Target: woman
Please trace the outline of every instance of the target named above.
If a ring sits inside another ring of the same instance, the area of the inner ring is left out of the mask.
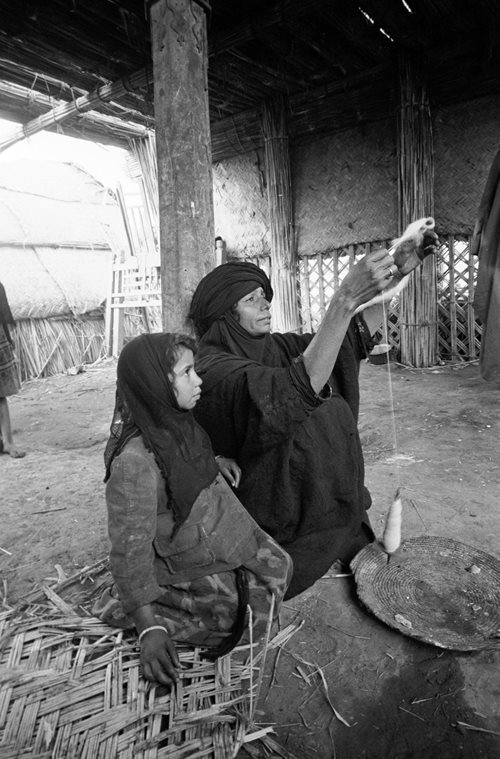
[[[256,640],[266,629],[272,598],[277,612],[291,573],[291,561],[285,552],[257,526],[239,502],[220,473],[207,436],[190,413],[199,400],[201,381],[194,369],[194,343],[190,337],[167,334],[154,334],[137,337],[124,347],[118,360],[116,403],[109,441],[105,451],[108,524],[111,546],[110,563],[115,586],[105,594],[93,611],[112,626],[135,627],[140,640],[142,669],[147,679],[165,684],[177,679],[178,661],[174,640],[208,648],[212,658],[227,652],[242,638],[247,622],[247,605],[252,609],[253,636]],[[234,462],[222,461],[221,467],[236,484],[240,473]]]
[[[21,458],[26,455],[16,447],[13,437],[7,397],[18,393],[20,386],[15,357],[13,351],[13,345],[9,330],[9,325],[14,325],[14,320],[7,299],[4,287],[0,282],[0,453],[8,454],[13,458]]]
[[[381,306],[376,306],[356,316],[359,307],[407,274],[435,249],[436,235],[432,232],[400,246],[393,257],[382,249],[367,256],[353,267],[332,299],[317,335],[271,334],[270,302],[273,294],[269,280],[263,271],[251,263],[233,262],[217,267],[200,282],[193,296],[190,313],[200,340],[196,367],[204,383],[204,394],[195,415],[210,435],[215,452],[236,459],[243,472],[237,495],[259,525],[287,550],[293,559],[294,573],[286,597],[293,597],[314,583],[337,559],[347,563],[373,536],[366,511],[372,502],[364,483],[364,464],[357,427],[359,400],[358,365],[369,349],[370,336],[381,324]]]

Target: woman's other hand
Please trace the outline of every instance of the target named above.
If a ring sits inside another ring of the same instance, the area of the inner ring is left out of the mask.
[[[378,249],[367,254],[356,264],[351,269],[343,281],[339,291],[349,302],[352,308],[356,308],[372,299],[386,288],[393,274],[395,260],[385,249]]]
[[[218,455],[216,459],[219,469],[221,473],[232,487],[237,488],[241,479],[241,469],[234,459]]]
[[[145,634],[141,641],[140,648],[140,659],[143,675],[146,680],[168,686],[177,681],[179,677],[180,662],[173,642],[166,630],[160,629],[153,629]]]

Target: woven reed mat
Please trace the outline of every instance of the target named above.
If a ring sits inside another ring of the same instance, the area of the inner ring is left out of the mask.
[[[378,543],[370,544],[360,551],[351,562],[359,596],[364,605],[386,624],[409,636],[442,648],[469,651],[496,647],[500,646],[500,562],[485,552],[451,539],[429,536],[407,539],[389,559]]]
[[[270,648],[283,645],[296,629],[290,626],[259,647],[242,646],[215,662],[204,660],[200,648],[178,646],[182,670],[179,683],[169,693],[165,688],[148,683],[141,677],[136,637],[111,628],[94,617],[80,613],[49,586],[34,594],[37,601],[0,612],[0,756],[5,759],[185,759],[199,757],[226,759],[235,756],[242,744],[257,740],[274,743],[267,735],[271,728],[258,729],[253,720],[262,674],[264,657]]]

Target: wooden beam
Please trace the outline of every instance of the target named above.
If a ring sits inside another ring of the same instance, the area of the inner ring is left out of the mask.
[[[208,51],[205,13],[200,5],[190,0],[158,0],[151,7],[150,18],[153,62],[155,115],[159,197],[161,275],[163,315],[163,326],[166,331],[189,330],[186,318],[192,294],[200,279],[215,265],[212,168],[207,76]]]

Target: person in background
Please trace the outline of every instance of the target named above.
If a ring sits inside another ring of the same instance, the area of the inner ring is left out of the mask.
[[[103,594],[92,611],[111,626],[137,629],[143,673],[146,679],[167,685],[178,678],[179,661],[174,642],[182,642],[206,648],[208,657],[214,658],[230,651],[244,636],[249,623],[248,610],[250,606],[254,642],[265,633],[273,606],[276,617],[291,575],[291,561],[285,551],[260,529],[236,497],[219,469],[237,486],[241,472],[233,461],[215,459],[208,437],[191,414],[200,397],[202,383],[194,368],[194,341],[186,335],[166,334],[143,334],[125,345],[118,359],[116,401],[110,436],[105,452],[108,528],[111,545],[110,562],[114,585]]]
[[[7,397],[18,393],[20,389],[20,384],[15,356],[13,350],[13,343],[8,326],[15,323],[8,302],[4,286],[0,282],[0,453],[8,454],[13,458],[21,458],[26,455],[16,445],[13,438],[10,415]]]
[[[437,237],[433,231],[399,245],[393,257],[384,250],[373,251],[354,265],[333,296],[317,334],[271,333],[270,304],[273,296],[270,281],[261,269],[250,262],[230,262],[215,268],[202,279],[194,293],[189,314],[200,339],[196,367],[204,383],[204,393],[194,415],[209,434],[215,452],[236,460],[243,471],[237,496],[260,526],[288,551],[293,561],[294,573],[285,598],[291,598],[312,585],[336,561],[348,563],[361,548],[374,538],[367,512],[372,500],[364,483],[364,464],[357,426],[359,403],[359,365],[370,349],[371,336],[380,326],[383,317],[381,304],[356,314],[359,307],[394,284],[420,264],[425,256],[436,251]]]

